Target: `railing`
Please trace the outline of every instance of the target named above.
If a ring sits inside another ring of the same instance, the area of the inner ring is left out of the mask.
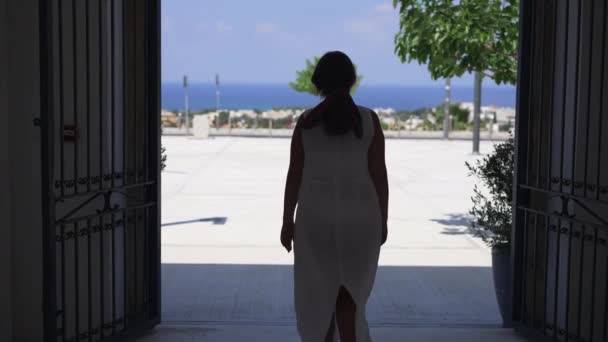
[[[217,137],[226,137],[230,136],[237,137],[261,137],[290,138],[294,129],[278,128],[271,129],[267,128],[234,128],[230,129],[226,128],[209,128],[209,135]],[[385,137],[389,139],[443,139],[443,131],[438,131],[390,130],[384,130]],[[486,131],[481,133],[481,140],[504,141],[510,137],[510,133],[506,132],[495,132],[491,133]],[[163,135],[170,136],[179,136],[192,135],[192,129],[187,134],[185,128],[163,127]],[[451,131],[449,140],[471,140],[473,136],[472,131]]]

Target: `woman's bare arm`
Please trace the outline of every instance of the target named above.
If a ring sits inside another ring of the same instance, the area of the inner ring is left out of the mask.
[[[372,114],[374,129],[374,134],[369,148],[368,159],[368,166],[370,175],[375,186],[379,201],[381,210],[383,227],[382,243],[386,242],[387,234],[388,202],[389,192],[386,165],[385,162],[385,140],[378,116],[374,111]]]
[[[304,162],[304,152],[301,133],[302,127],[301,128],[302,116],[301,116],[294,130],[291,142],[290,160],[285,189],[283,222],[293,222],[294,218],[294,214],[298,198],[298,194],[302,179]]]

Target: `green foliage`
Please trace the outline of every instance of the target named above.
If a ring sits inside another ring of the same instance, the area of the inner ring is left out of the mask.
[[[454,130],[467,130],[471,126],[469,123],[469,115],[470,113],[468,109],[460,107],[460,104],[456,103],[450,103],[450,115],[454,118],[452,123]],[[445,115],[445,105],[438,105],[434,113],[436,125],[435,129],[443,129],[443,123]]]
[[[468,72],[479,72],[499,83],[515,84],[517,79],[517,55],[519,22],[519,0],[393,0],[395,8],[399,7],[400,15],[400,30],[395,36],[395,52],[403,62],[417,61],[427,65],[433,79],[456,77]]]
[[[312,82],[311,79],[317,64],[321,57],[315,56],[312,60],[306,59],[306,64],[305,68],[299,71],[295,71],[297,76],[295,82],[290,82],[289,84],[291,88],[299,92],[303,92],[311,94],[316,96],[320,94]],[[363,77],[358,74],[356,84],[351,88],[351,94],[356,91]],[[358,66],[354,65],[356,70]]]
[[[512,196],[514,161],[514,146],[513,139],[511,138],[505,142],[497,145],[492,153],[480,160],[472,167],[467,161],[466,165],[470,172],[470,175],[474,176],[482,182],[485,191],[482,191],[476,184],[472,198],[473,206],[469,212],[473,217],[472,223],[473,227],[485,232],[482,236],[483,240],[491,247],[500,247],[509,246],[511,242],[512,216]]]
[[[166,152],[166,148],[163,146],[161,146],[161,158],[160,162],[161,166],[160,167],[161,171],[165,169],[166,167],[167,156]]]
[[[432,131],[437,130],[436,123],[434,123],[431,121],[427,119],[425,119],[420,126],[421,129],[425,131]]]
[[[307,67],[299,71],[295,71],[297,76],[295,82],[290,82],[289,84],[291,88],[299,92],[309,93],[314,95],[318,95],[318,91],[311,81],[316,65],[320,58],[315,56],[312,61],[307,58],[305,62]]]
[[[509,132],[513,130],[513,125],[510,121],[509,123],[501,124],[499,127],[499,131],[502,132]]]
[[[406,121],[411,118],[414,117],[420,117],[424,115],[425,115],[431,111],[431,108],[425,107],[421,108],[420,108],[413,110],[400,110],[395,113],[395,114],[399,120]]]
[[[220,111],[218,118],[220,127],[226,124],[228,124],[229,120],[229,112],[225,111]]]
[[[273,120],[273,127],[278,128],[290,128],[294,122],[294,118],[291,116],[287,116],[289,117],[281,118]]]
[[[166,165],[167,158],[166,149],[162,144],[161,146],[161,151],[160,149],[161,154],[160,161],[160,170],[162,171],[165,169]],[[161,124],[160,130],[161,136],[163,133],[163,128]]]

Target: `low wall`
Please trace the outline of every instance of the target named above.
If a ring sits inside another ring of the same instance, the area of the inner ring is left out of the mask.
[[[290,138],[293,131],[292,129],[273,129],[272,131],[267,128],[249,129],[243,129],[235,128],[231,129],[225,128],[218,129],[214,128],[209,128],[209,135],[212,136],[256,137],[265,138],[271,137],[282,138]],[[404,131],[384,131],[385,138],[390,139],[443,139],[443,131]],[[486,131],[480,133],[481,140],[490,140],[503,141],[509,138],[510,133],[506,132],[494,132],[491,134]],[[472,132],[468,131],[452,131],[449,136],[449,140],[472,140]],[[163,128],[163,135],[192,135],[192,129],[186,134],[185,128]]]

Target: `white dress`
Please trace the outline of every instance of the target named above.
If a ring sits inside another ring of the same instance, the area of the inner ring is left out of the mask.
[[[335,310],[335,304],[340,287],[344,286],[353,298],[357,308],[356,323],[356,342],[370,342],[371,340],[365,315],[366,305],[374,283],[380,250],[382,221],[379,200],[368,170],[368,152],[374,130],[371,109],[359,107],[364,135],[359,140],[352,131],[344,135],[332,136],[326,134],[322,123],[310,129],[302,129],[304,156],[303,179],[299,190],[294,235],[294,284],[295,306],[298,331],[303,342],[323,342]]]

